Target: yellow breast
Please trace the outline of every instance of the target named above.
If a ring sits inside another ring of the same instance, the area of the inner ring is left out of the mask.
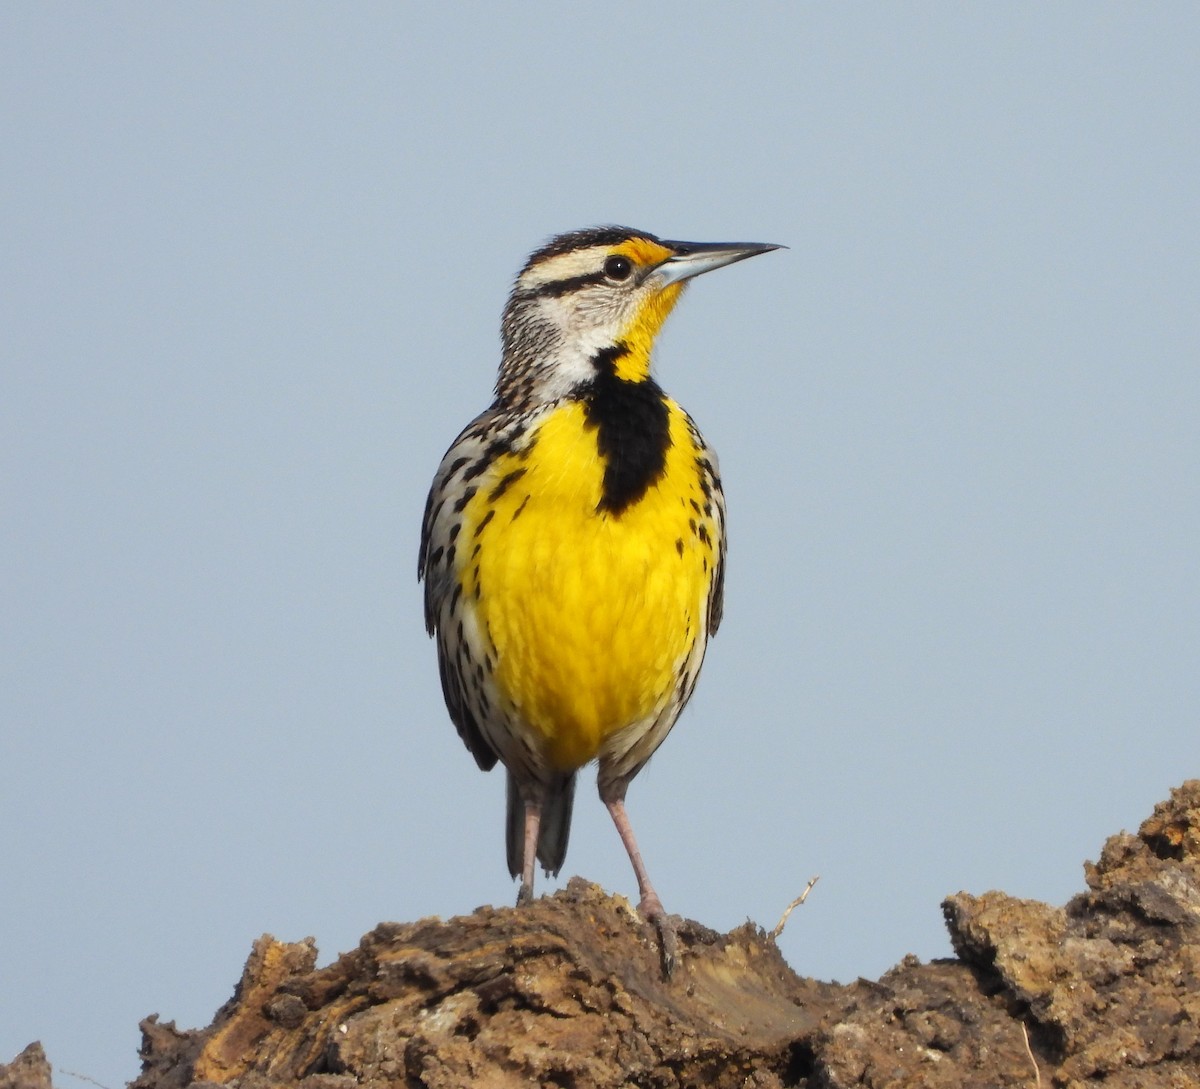
[[[529,730],[551,764],[562,771],[577,768],[594,758],[607,738],[626,727],[652,719],[674,695],[681,666],[697,638],[706,638],[706,610],[719,526],[707,515],[696,449],[684,413],[669,401],[669,443],[664,474],[636,501],[617,514],[599,510],[605,467],[581,403],[567,402],[553,409],[529,436],[523,451],[498,458],[465,510],[457,555],[464,605],[475,612],[478,630],[489,645],[478,649],[493,661],[493,684],[510,718]]]

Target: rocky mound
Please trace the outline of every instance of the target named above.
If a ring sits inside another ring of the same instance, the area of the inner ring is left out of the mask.
[[[957,959],[927,963],[907,958],[878,981],[837,986],[798,977],[783,961],[771,937],[750,924],[721,935],[686,920],[679,926],[680,954],[673,976],[664,978],[655,930],[638,919],[624,902],[577,878],[562,892],[521,909],[483,909],[461,918],[380,925],[334,964],[318,970],[312,941],[288,944],[265,935],[256,943],[234,994],[207,1029],[181,1031],[152,1017],[143,1022],[143,1072],[132,1089],[171,1089],[216,1084],[238,1087],[496,1089],[520,1086],[772,1089],[783,1087],[1103,1086],[1107,1089],[1200,1087],[1200,779],[1181,785],[1133,835],[1116,834],[1086,871],[1088,889],[1061,908],[994,893],[952,896],[942,905]],[[0,1089],[48,1089],[51,1073],[39,1046],[33,1045],[0,1073]]]

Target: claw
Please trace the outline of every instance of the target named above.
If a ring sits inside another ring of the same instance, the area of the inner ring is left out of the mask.
[[[659,914],[650,917],[659,935],[660,955],[664,977],[667,981],[671,979],[678,960],[678,938],[677,931],[672,918],[660,909]]]

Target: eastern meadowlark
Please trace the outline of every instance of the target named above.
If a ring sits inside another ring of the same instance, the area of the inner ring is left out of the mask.
[[[780,247],[768,244],[698,244],[669,241],[625,227],[602,227],[561,234],[531,255],[517,277],[502,318],[503,353],[493,403],[457,437],[439,466],[426,504],[418,573],[425,581],[425,620],[437,643],[443,694],[458,732],[482,770],[502,762],[507,770],[507,858],[511,875],[521,878],[518,904],[532,898],[535,856],[549,873],[557,873],[565,860],[577,770],[598,758],[598,790],[621,836],[638,880],[641,914],[663,928],[667,919],[643,863],[623,804],[628,784],[664,740],[692,693],[709,639],[721,621],[725,554],[725,504],[715,456],[688,415],[651,377],[651,348],[661,327],[691,277]]]

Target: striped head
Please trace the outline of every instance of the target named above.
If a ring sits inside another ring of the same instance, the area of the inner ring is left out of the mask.
[[[615,366],[616,378],[637,383],[649,377],[652,344],[689,278],[779,247],[768,243],[691,243],[661,240],[646,232],[616,226],[585,229],[557,236],[531,255],[517,278],[505,309],[502,324],[503,356],[496,389],[498,401],[519,409],[564,398],[592,382],[600,360]]]

